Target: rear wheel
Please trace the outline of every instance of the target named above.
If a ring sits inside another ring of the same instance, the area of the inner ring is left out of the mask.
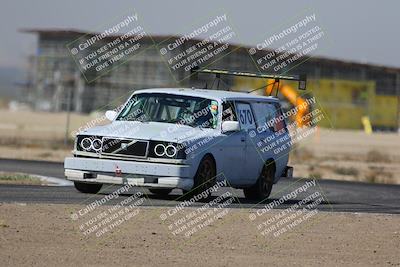
[[[189,192],[187,196],[190,197],[197,195],[205,191],[209,188],[215,184],[216,168],[213,158],[209,155],[206,155],[202,160],[199,165],[198,169],[194,178],[194,184],[193,189]],[[209,197],[210,193],[209,192],[205,198],[205,199]],[[183,192],[186,193],[188,192]]]
[[[75,188],[80,192],[84,193],[88,193],[95,194],[99,192],[103,185],[104,184],[93,184],[78,182],[75,181],[74,184]]]
[[[167,196],[172,190],[173,189],[149,189],[149,191],[153,194],[163,196]]]
[[[274,165],[270,162],[267,162],[263,167],[263,169],[257,181],[252,187],[243,189],[245,197],[249,199],[256,200],[264,200],[269,197],[270,194],[272,190],[273,183],[275,171]]]

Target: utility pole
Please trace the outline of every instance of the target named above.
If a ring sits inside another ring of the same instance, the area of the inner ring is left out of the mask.
[[[73,87],[69,87],[67,93],[67,110],[66,108],[67,114],[65,130],[64,145],[66,146],[68,145],[68,141],[70,130],[70,119],[71,107],[73,99],[72,95]],[[74,96],[79,98],[81,97],[82,85],[80,79],[80,72],[76,71],[73,78],[74,84],[77,88],[76,92],[78,93],[78,96]],[[82,100],[78,99],[75,104],[75,108],[80,107],[81,101]]]
[[[400,133],[400,74],[398,71],[396,74],[396,86],[397,104],[397,132]]]
[[[69,87],[67,90],[67,115],[65,131],[64,145],[67,146],[68,144],[69,131],[70,125],[70,113],[72,97],[72,87]]]

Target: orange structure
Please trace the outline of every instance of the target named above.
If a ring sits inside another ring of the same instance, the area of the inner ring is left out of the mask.
[[[308,112],[309,108],[308,104],[305,99],[300,96],[294,88],[286,84],[278,83],[279,88],[278,89],[281,94],[294,106],[298,108],[295,118],[296,123],[299,128],[303,127],[308,123],[309,119],[305,119],[305,117],[304,117]],[[274,85],[274,80],[268,80],[268,84],[265,89],[266,96],[267,95],[271,95],[273,90],[277,87],[275,86]]]

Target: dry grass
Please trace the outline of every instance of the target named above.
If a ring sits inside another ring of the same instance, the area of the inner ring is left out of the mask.
[[[15,184],[34,185],[41,185],[42,181],[37,177],[30,175],[26,174],[14,173],[10,173],[0,172],[0,184]]]
[[[73,133],[83,126],[95,119],[97,117],[72,113],[70,117],[70,125],[68,130],[66,130],[67,113],[49,113],[39,112],[21,111],[15,112],[4,110],[0,110],[0,145],[14,145],[28,147],[36,147],[34,146],[53,148],[60,148],[63,146],[66,133],[67,133],[69,142],[74,138]]]
[[[322,173],[317,170],[316,169],[314,165],[310,165],[309,167],[308,165],[309,176],[312,178],[317,179],[321,179],[322,177]]]
[[[0,220],[0,227],[4,228],[8,228],[9,226],[4,220]]]
[[[290,155],[294,161],[309,161],[315,158],[314,152],[311,149],[304,147],[295,146],[292,150]]]
[[[372,167],[368,168],[370,169],[365,175],[365,181],[372,183],[393,183],[395,182],[393,174],[390,172],[385,171],[384,168],[380,167]]]
[[[341,175],[356,176],[360,173],[359,172],[356,168],[352,167],[337,167],[333,169],[334,172]]]
[[[316,179],[320,179],[322,178],[322,174],[319,172],[310,172],[309,174],[310,178]]]
[[[391,161],[389,156],[388,155],[381,152],[377,150],[369,150],[366,156],[366,160],[369,162],[389,162]]]

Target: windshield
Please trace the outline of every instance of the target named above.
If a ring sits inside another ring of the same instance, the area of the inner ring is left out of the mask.
[[[129,121],[154,122],[174,123],[204,128],[216,128],[218,111],[218,102],[216,101],[204,98],[169,94],[157,93],[145,93],[135,95],[129,100],[116,120]]]

